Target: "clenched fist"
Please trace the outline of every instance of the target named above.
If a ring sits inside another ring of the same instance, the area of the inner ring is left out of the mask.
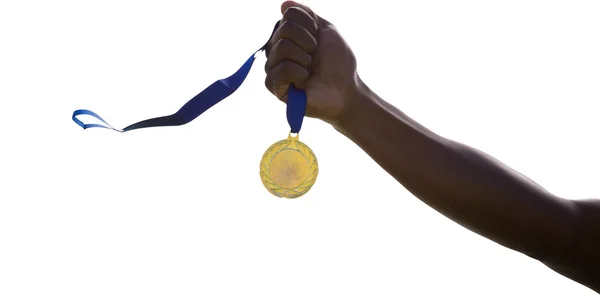
[[[307,116],[321,119],[326,122],[334,124],[341,119],[348,104],[348,99],[358,86],[358,79],[356,71],[356,59],[350,48],[336,29],[331,23],[316,14],[307,6],[291,1],[286,1],[281,5],[282,18],[279,26],[268,43],[266,51],[268,59],[265,65],[265,70],[267,74],[265,85],[273,94],[283,102],[287,102],[287,94],[289,86],[293,85],[299,89],[304,89],[307,94]]]

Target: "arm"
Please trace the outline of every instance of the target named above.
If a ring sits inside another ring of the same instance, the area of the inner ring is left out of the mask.
[[[600,292],[600,239],[600,203],[596,201],[570,201],[556,197],[522,175],[482,152],[431,132],[377,96],[358,78],[355,56],[333,24],[316,14],[307,6],[291,1],[285,1],[281,6],[282,16],[281,24],[268,44],[269,54],[265,69],[267,74],[265,85],[279,100],[287,101],[287,89],[291,83],[306,90],[307,98],[306,115],[328,122],[367,152],[376,162],[423,202],[465,227],[500,244],[539,260],[564,275]]]
[[[440,136],[425,128],[379,97],[360,81],[358,89],[353,92],[339,122],[333,124],[336,129],[358,145],[407,189],[426,204],[463,226],[502,245],[542,261],[564,275],[591,286],[592,280],[600,281],[600,260],[593,249],[600,249],[600,204],[596,201],[570,201],[556,197],[527,178],[484,153],[468,146]]]

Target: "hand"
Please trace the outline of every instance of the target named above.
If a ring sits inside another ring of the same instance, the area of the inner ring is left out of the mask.
[[[358,86],[358,79],[356,71],[356,59],[351,50],[334,26],[323,18],[317,15],[307,6],[291,1],[286,1],[281,5],[282,17],[280,25],[269,42],[266,51],[268,58],[265,67],[267,75],[265,82],[266,88],[282,101],[287,103],[287,94],[289,86],[293,84],[296,88],[305,90],[307,94],[307,116],[321,119],[326,122],[334,124],[340,120],[343,115],[352,94]]]

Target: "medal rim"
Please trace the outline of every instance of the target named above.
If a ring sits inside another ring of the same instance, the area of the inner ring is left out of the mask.
[[[298,134],[294,137],[290,133],[287,139],[280,140],[272,144],[264,153],[260,163],[260,177],[264,187],[272,194],[278,197],[291,199],[298,198],[306,194],[312,187],[315,183],[318,176],[318,162],[314,153],[310,147],[304,143],[300,141]],[[309,168],[308,177],[299,185],[293,188],[283,188],[272,179],[270,172],[270,166],[271,162],[278,153],[286,149],[289,149],[289,145],[295,142],[297,147],[298,148],[290,148],[305,157],[308,162]],[[300,187],[305,187],[300,191],[294,190]],[[297,193],[290,195],[286,194],[291,191]],[[277,190],[283,190],[285,193],[278,193]],[[306,152],[305,153],[301,152],[303,148]],[[289,142],[290,144],[284,144]],[[269,182],[266,180],[272,180]]]

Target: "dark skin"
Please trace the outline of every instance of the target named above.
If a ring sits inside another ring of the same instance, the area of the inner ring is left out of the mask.
[[[600,293],[600,200],[567,200],[554,195],[521,174],[488,155],[476,149],[436,134],[418,123],[381,98],[361,80],[356,70],[356,59],[350,48],[333,25],[306,6],[292,1],[286,1],[281,5],[282,17],[281,24],[269,42],[267,49],[268,60],[265,66],[267,88],[281,101],[286,102],[288,86],[292,84],[308,93],[307,116],[317,118],[329,124],[360,147],[387,172],[424,203],[471,231],[539,261],[561,274]]]

